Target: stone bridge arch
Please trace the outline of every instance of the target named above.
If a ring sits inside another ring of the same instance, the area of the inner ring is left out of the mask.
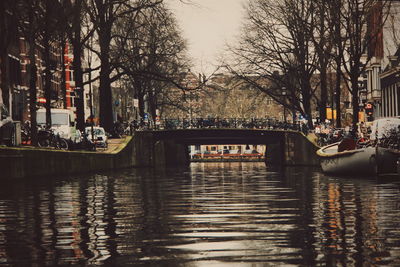
[[[265,160],[267,164],[276,165],[318,165],[319,163],[315,152],[319,148],[311,142],[302,133],[294,131],[274,130],[246,129],[179,129],[175,130],[143,131],[134,132],[133,141],[134,166],[140,166],[164,167],[173,166],[186,165],[190,164],[188,149],[188,145],[205,144],[265,144],[267,148]]]

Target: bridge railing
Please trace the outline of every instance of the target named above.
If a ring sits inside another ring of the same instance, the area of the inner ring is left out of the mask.
[[[224,129],[250,129],[287,130],[300,131],[306,134],[308,130],[306,125],[299,122],[284,122],[269,118],[255,118],[251,119],[233,118],[207,118],[185,119],[179,119],[169,118],[158,121],[155,123],[146,123],[142,122],[131,126],[134,130],[164,130],[187,129],[205,129],[209,128]]]

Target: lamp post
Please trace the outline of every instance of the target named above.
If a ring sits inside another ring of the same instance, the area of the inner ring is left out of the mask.
[[[286,87],[282,87],[282,91],[281,94],[282,92],[283,102],[283,109],[284,123],[288,122],[287,121],[286,116],[286,105],[285,107],[286,101]]]

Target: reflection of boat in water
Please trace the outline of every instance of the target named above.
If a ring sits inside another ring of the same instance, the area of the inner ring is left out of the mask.
[[[344,149],[341,148],[342,143],[337,143],[325,146],[318,150],[317,154],[319,157],[322,170],[326,173],[338,175],[384,175],[398,173],[400,155],[398,147],[399,146],[398,141],[396,141],[397,149],[395,149],[389,145],[382,145],[390,143],[387,139],[391,137],[390,133],[395,133],[397,137],[400,133],[400,118],[383,118],[374,121],[371,128],[370,141],[371,146],[357,148],[355,144]]]
[[[319,156],[321,165],[323,172],[331,174],[344,175],[372,175],[376,173],[375,147],[370,146],[368,147],[356,149],[341,151],[343,152],[338,152],[339,143],[335,143],[330,145],[323,147],[317,151],[317,155]]]

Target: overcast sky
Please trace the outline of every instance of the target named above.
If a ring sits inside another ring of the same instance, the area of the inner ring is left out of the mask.
[[[175,14],[179,24],[183,32],[183,37],[188,40],[189,48],[189,53],[192,58],[195,66],[193,70],[197,72],[202,72],[206,74],[210,74],[218,63],[217,59],[224,49],[226,43],[230,43],[234,42],[240,31],[244,15],[244,10],[243,6],[248,0],[191,0],[196,5],[186,5],[177,0],[168,1],[172,10]]]

